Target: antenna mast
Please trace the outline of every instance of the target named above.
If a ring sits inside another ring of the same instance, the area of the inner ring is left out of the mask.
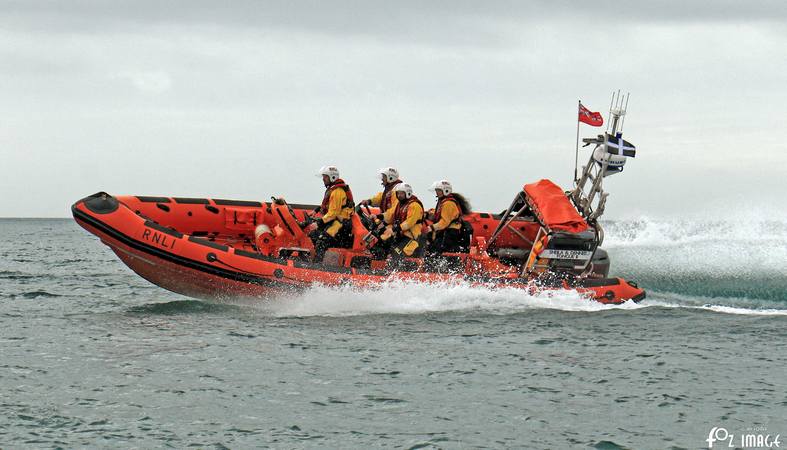
[[[590,222],[594,222],[603,215],[606,201],[609,194],[603,190],[603,181],[604,177],[621,172],[627,158],[621,154],[616,155],[608,152],[607,141],[610,136],[619,138],[622,146],[622,130],[628,104],[629,94],[621,95],[620,90],[612,94],[609,115],[610,119],[607,125],[607,133],[593,138],[583,138],[584,146],[595,145],[588,162],[582,169],[582,174],[569,196],[582,216]]]

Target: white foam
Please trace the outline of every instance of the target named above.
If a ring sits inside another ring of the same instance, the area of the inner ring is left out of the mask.
[[[610,222],[605,224],[606,237],[604,243],[604,248],[629,247],[672,247],[703,243],[711,243],[716,242],[734,245],[740,243],[748,245],[784,245],[787,241],[787,221],[776,218],[749,216],[721,219],[676,219],[666,220],[643,217],[634,220],[621,222]]]
[[[720,313],[746,315],[787,315],[787,310],[745,308],[720,305],[694,305],[661,300],[646,300],[640,303],[628,302],[618,305],[608,305],[593,301],[573,290],[545,291],[532,295],[520,289],[506,288],[494,289],[462,283],[428,284],[400,281],[383,283],[378,289],[360,289],[349,287],[337,287],[317,286],[295,296],[256,302],[252,306],[264,314],[278,317],[341,316],[353,316],[379,314],[425,314],[429,313],[473,311],[494,314],[511,314],[537,309],[550,309],[571,312],[595,312],[613,310],[633,310],[654,307],[701,309]]]
[[[377,289],[360,289],[349,287],[336,287],[316,286],[296,296],[258,303],[256,307],[268,313],[278,316],[339,316],[377,314],[417,314],[439,312],[475,310],[498,314],[508,314],[526,310],[544,308],[571,311],[595,311],[616,308],[638,308],[632,301],[622,305],[606,305],[593,301],[573,290],[544,291],[531,296],[525,290],[509,288],[494,289],[478,286],[472,286],[463,282],[436,284],[427,284],[405,281],[392,281],[383,284]]]
[[[759,310],[718,305],[708,305],[700,307],[695,307],[699,309],[704,309],[717,312],[729,314],[754,315],[775,316],[787,316],[787,310],[771,309],[765,309]]]
[[[744,283],[749,279],[777,278],[787,273],[787,221],[775,220],[758,217],[746,217],[739,220],[694,221],[690,220],[659,220],[643,218],[637,221],[613,222],[606,224],[606,238],[602,247],[609,250],[613,274],[618,266],[636,280],[636,274],[641,273],[647,278],[652,276],[684,278],[697,275],[701,278],[716,278],[737,279]]]
[[[779,309],[758,309],[709,304],[701,305],[688,305],[655,300],[649,300],[641,303],[642,306],[657,307],[694,309],[699,310],[704,310],[728,314],[766,316],[787,316],[787,310]]]
[[[699,310],[704,310],[727,314],[769,316],[787,316],[787,309],[774,308],[784,303],[777,301],[733,297],[721,299],[717,298],[677,294],[675,293],[651,292],[648,299],[642,303],[648,306],[654,306],[670,308],[681,308]],[[722,301],[730,304],[718,304]]]

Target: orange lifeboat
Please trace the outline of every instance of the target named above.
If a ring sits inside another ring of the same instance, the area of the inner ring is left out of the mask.
[[[201,299],[221,299],[239,297],[272,297],[315,285],[371,287],[393,280],[407,280],[426,283],[460,282],[496,288],[519,288],[528,293],[542,290],[572,289],[592,300],[604,303],[619,303],[642,300],[646,293],[633,282],[607,276],[610,260],[601,248],[599,227],[584,221],[560,188],[546,179],[523,187],[504,214],[473,212],[462,217],[472,228],[470,252],[443,254],[439,264],[425,264],[423,259],[412,258],[394,268],[384,260],[376,260],[368,250],[362,209],[352,217],[354,245],[347,249],[329,249],[322,263],[312,263],[313,244],[300,225],[315,206],[271,202],[172,197],[134,196],[114,196],[101,192],[79,200],[71,208],[76,222],[109,246],[128,267],[147,280],[170,291]]]

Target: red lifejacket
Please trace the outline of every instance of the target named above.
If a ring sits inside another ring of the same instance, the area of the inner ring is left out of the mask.
[[[336,179],[326,190],[321,204],[320,211],[322,214],[326,214],[328,211],[328,206],[332,192],[336,189],[343,189],[347,197],[346,201],[344,205],[341,206],[344,208],[354,208],[355,204],[353,198],[352,193],[348,185],[341,179]]]
[[[460,216],[453,220],[451,224],[461,221],[462,215],[466,213],[463,208],[462,203],[455,198],[453,194],[448,194],[439,199],[435,210],[434,217],[434,222],[438,222],[441,217],[441,211],[444,204],[448,201],[455,203],[460,213]]]
[[[423,205],[421,201],[413,194],[411,197],[403,202],[400,201],[397,205],[397,207],[394,213],[394,224],[399,225],[404,222],[407,218],[407,214],[408,210],[410,204],[415,203],[419,204],[423,211]],[[423,218],[415,223],[422,223]]]
[[[393,197],[394,195],[393,190],[396,185],[402,183],[401,179],[388,184],[384,188],[380,205],[381,212],[387,211],[390,207],[393,201]]]

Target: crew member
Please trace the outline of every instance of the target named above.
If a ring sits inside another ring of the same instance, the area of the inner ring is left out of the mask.
[[[392,167],[379,169],[378,173],[381,179],[381,183],[383,187],[383,191],[379,192],[369,199],[362,200],[359,205],[370,205],[375,207],[379,207],[381,212],[384,213],[390,209],[396,207],[397,199],[393,192],[395,186],[401,183],[398,170]]]
[[[361,200],[360,205],[369,205],[379,207],[380,213],[376,218],[372,228],[377,228],[380,224],[386,214],[391,218],[398,203],[397,197],[394,193],[394,188],[402,182],[399,176],[398,170],[392,167],[388,167],[379,169],[378,174],[380,175],[383,191],[379,192],[369,199]],[[373,256],[377,259],[384,259],[390,251],[390,247],[393,240],[388,238],[391,234],[384,234],[386,239],[380,239],[370,250]]]
[[[469,236],[464,235],[462,216],[470,211],[469,203],[462,195],[453,193],[452,184],[446,180],[441,180],[433,183],[431,189],[433,189],[437,198],[436,209],[429,214],[432,224],[426,228],[429,243],[427,249],[427,255],[437,255],[445,253],[469,252]]]
[[[394,260],[400,260],[406,257],[420,256],[422,250],[419,241],[424,214],[423,204],[413,193],[412,187],[406,183],[400,183],[394,189],[398,204],[391,215],[386,214],[384,220],[391,224],[392,238],[391,254]]]
[[[338,169],[334,166],[324,166],[319,171],[318,176],[321,176],[326,189],[323,199],[318,211],[322,216],[316,219],[317,228],[308,234],[315,246],[314,262],[322,262],[327,248],[351,248],[353,244],[353,237],[351,219],[354,212],[354,203],[352,193],[349,187],[340,177]]]

